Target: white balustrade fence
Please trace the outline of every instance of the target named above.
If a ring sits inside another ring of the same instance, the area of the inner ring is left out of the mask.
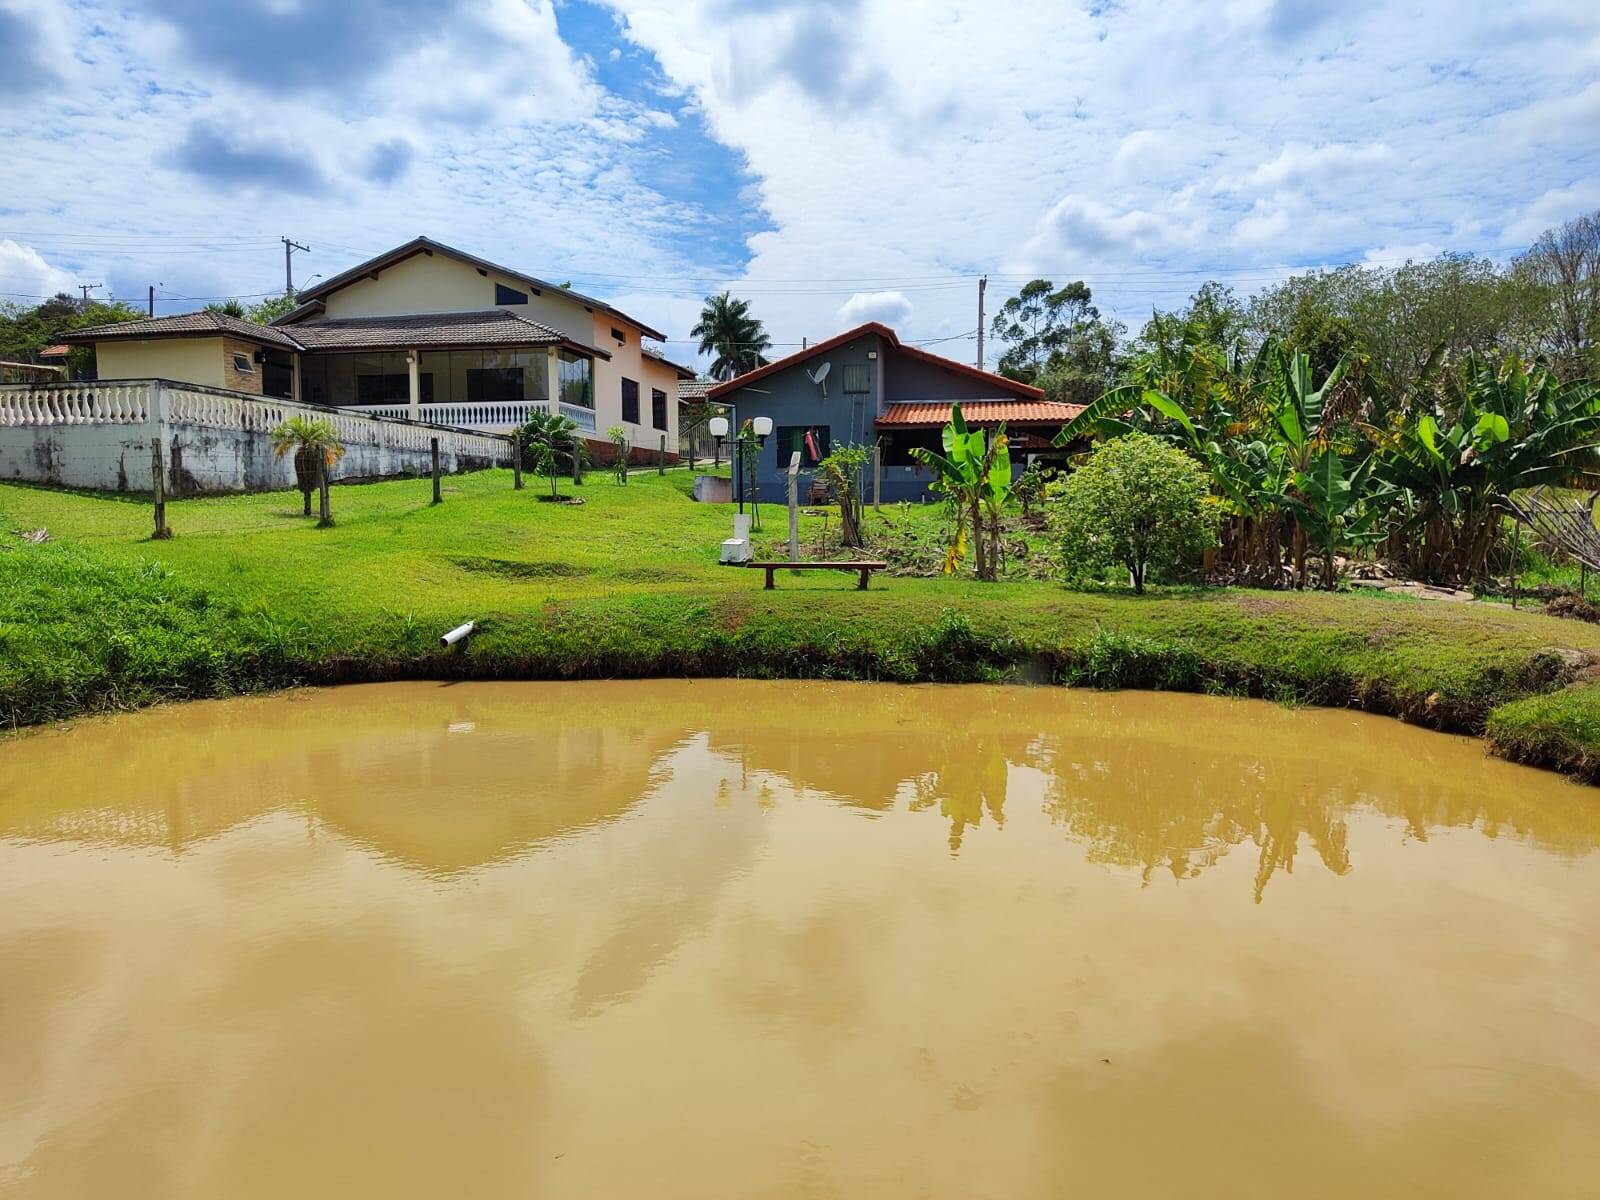
[[[152,437],[168,446],[167,463],[179,477],[174,491],[236,491],[291,485],[293,464],[270,454],[270,431],[294,415],[329,421],[347,450],[341,477],[369,478],[426,472],[434,439],[448,470],[510,462],[508,438],[436,422],[414,422],[397,415],[366,410],[330,408],[188,384],[151,379],[0,386],[0,476],[80,486],[143,490],[149,486],[149,456]]]
[[[525,423],[535,411],[559,412],[573,420],[579,429],[592,432],[596,427],[595,411],[587,407],[541,399],[516,401],[449,402],[420,404],[418,410],[421,419],[431,423],[473,429],[508,431]],[[376,416],[408,418],[411,410],[407,403],[353,406],[342,411],[358,412]]]

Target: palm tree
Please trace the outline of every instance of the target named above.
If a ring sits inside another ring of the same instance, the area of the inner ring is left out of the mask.
[[[319,527],[331,527],[334,523],[331,516],[328,483],[328,470],[346,453],[334,426],[326,419],[295,416],[282,421],[271,433],[274,454],[280,458],[293,451],[297,485],[304,496],[304,515],[310,516],[310,492],[313,485],[318,487],[320,494]]]
[[[516,434],[521,440],[528,460],[536,472],[548,476],[551,486],[551,500],[558,499],[557,478],[569,467],[575,482],[581,482],[581,472],[585,451],[575,421],[561,414],[536,409]]]
[[[733,298],[728,291],[705,299],[699,321],[690,331],[692,336],[699,338],[699,352],[714,355],[710,373],[717,380],[727,380],[766,364],[762,352],[771,348],[771,341],[760,321],[749,314],[749,302]]]

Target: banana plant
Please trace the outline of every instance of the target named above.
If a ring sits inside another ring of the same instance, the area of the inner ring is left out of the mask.
[[[953,573],[964,559],[970,526],[978,579],[992,582],[997,576],[1000,538],[999,515],[1011,487],[1009,449],[1003,423],[991,437],[966,425],[959,403],[955,403],[940,438],[944,453],[918,447],[912,451],[913,458],[937,472],[933,488],[951,498],[955,511],[955,526],[946,553],[943,570],[947,574]],[[990,518],[986,526],[985,509]]]

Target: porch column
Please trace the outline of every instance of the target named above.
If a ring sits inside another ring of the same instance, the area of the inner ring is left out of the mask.
[[[409,408],[408,415],[411,420],[420,420],[420,352],[414,349],[406,351],[408,370],[408,400]]]
[[[550,402],[549,412],[559,412],[559,361],[557,348],[552,347],[547,350],[547,378],[546,382],[547,398]]]
[[[301,354],[291,352],[291,399],[297,403],[301,401],[302,395],[301,362]]]

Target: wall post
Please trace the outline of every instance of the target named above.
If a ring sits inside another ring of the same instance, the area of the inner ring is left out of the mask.
[[[881,511],[882,450],[882,443],[879,441],[874,443],[873,454],[873,511]]]
[[[522,475],[522,446],[520,434],[513,434],[510,439],[512,444],[512,452],[513,484],[514,490],[522,490],[524,485]]]
[[[667,438],[664,432],[660,437],[658,456],[658,475],[664,475],[666,462],[666,442]]]
[[[441,480],[440,475],[440,453],[439,440],[437,436],[432,436],[430,440],[432,490],[432,505],[442,504]]]
[[[406,352],[408,369],[408,416],[411,421],[420,421],[420,351],[413,349]]]

